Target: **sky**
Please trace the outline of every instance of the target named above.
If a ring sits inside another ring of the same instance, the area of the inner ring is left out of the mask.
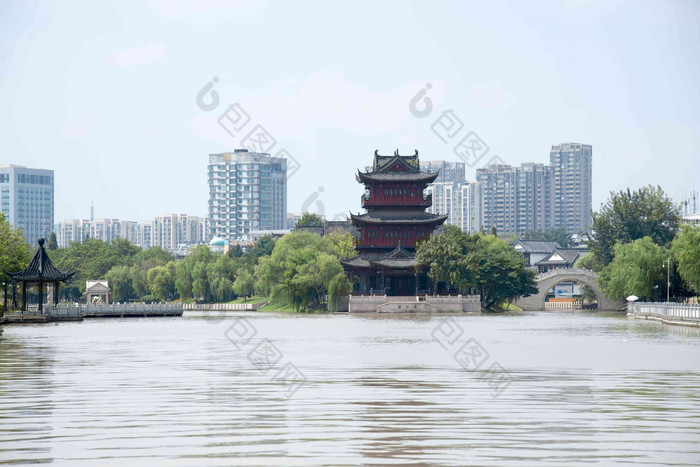
[[[335,218],[360,210],[361,187],[353,173],[370,164],[376,148],[382,154],[419,152],[421,160],[467,161],[467,179],[475,179],[475,170],[491,161],[548,163],[551,145],[574,142],[593,145],[593,207],[596,211],[612,191],[658,184],[678,203],[700,186],[700,2],[696,1],[422,1],[313,2],[302,1],[38,1],[0,0],[0,163],[55,170],[55,221],[89,217],[92,202],[96,217],[143,221],[167,213],[207,215],[207,155],[241,148],[246,135],[262,127],[275,142],[271,154],[284,150],[296,168],[288,183],[288,212],[307,210]]]

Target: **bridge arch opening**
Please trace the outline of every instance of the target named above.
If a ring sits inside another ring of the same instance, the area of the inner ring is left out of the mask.
[[[563,277],[550,284],[546,291],[544,291],[542,299],[542,309],[582,309],[597,310],[602,301],[602,295],[597,285],[579,277]]]

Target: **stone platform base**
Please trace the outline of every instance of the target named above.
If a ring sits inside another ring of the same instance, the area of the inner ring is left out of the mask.
[[[448,312],[471,313],[481,313],[480,295],[461,296],[414,296],[392,297],[384,295],[359,296],[349,295],[347,311],[354,313],[439,313]]]

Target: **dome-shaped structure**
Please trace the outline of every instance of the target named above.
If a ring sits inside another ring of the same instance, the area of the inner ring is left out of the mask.
[[[211,246],[225,246],[227,242],[226,241],[226,240],[219,237],[213,237],[209,244]]]

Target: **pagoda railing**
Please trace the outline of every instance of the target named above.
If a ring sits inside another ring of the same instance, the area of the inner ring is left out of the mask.
[[[363,194],[361,197],[361,203],[362,207],[373,206],[406,206],[429,207],[432,205],[432,193],[425,196],[414,197],[406,196],[379,196],[373,197],[370,195]]]

